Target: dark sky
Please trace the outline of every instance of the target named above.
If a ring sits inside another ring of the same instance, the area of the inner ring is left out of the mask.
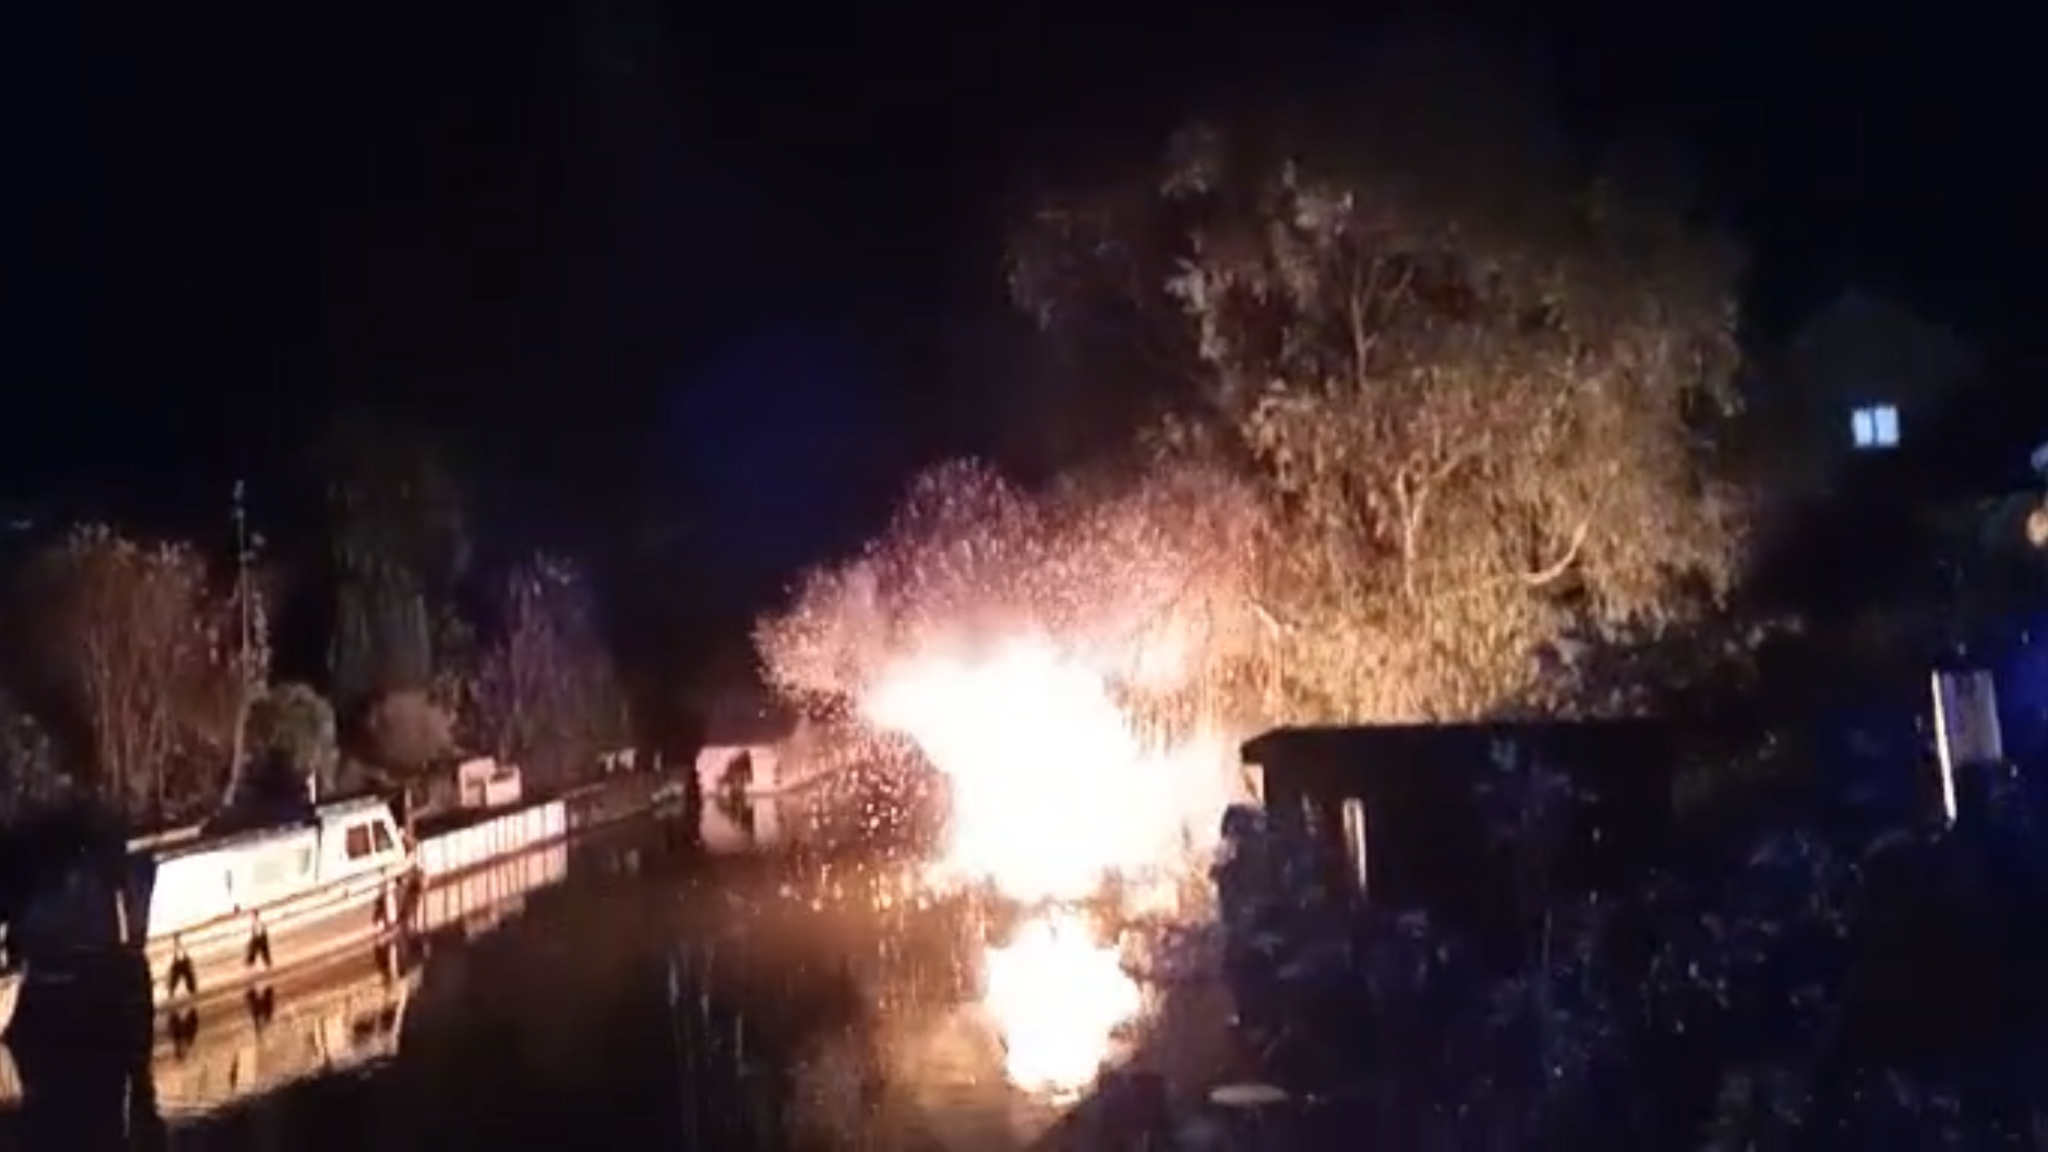
[[[1099,138],[1173,107],[1173,96],[1299,68],[1339,76],[1374,21],[1257,6],[1258,17],[1153,6],[1154,14],[964,6],[722,8],[645,0],[467,0],[169,4],[51,5],[16,32],[10,178],[17,191],[9,450],[0,468],[0,498],[96,502],[129,513],[189,517],[245,474],[260,486],[288,469],[335,398],[366,393],[462,432],[538,523],[673,502],[713,527],[807,507],[855,525],[915,459],[991,441],[976,383],[946,377],[949,335],[993,305],[998,282],[987,231],[1005,157],[1044,143]],[[1953,4],[1883,13],[1790,4],[1765,9],[1590,6],[1517,20],[1550,46],[1588,122],[1653,118],[1679,128],[1757,247],[1764,312],[1782,319],[1854,280],[1893,290],[2004,348],[2030,339],[2020,309],[2048,243],[2042,203],[2044,85],[2024,17],[1966,16]],[[821,541],[787,533],[762,545],[778,562]]]

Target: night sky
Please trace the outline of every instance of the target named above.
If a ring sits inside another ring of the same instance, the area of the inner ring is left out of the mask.
[[[916,462],[952,451],[997,450],[1037,381],[1011,364],[964,365],[1002,337],[995,206],[1020,158],[1157,135],[1184,94],[1259,88],[1277,74],[1341,78],[1386,19],[1172,7],[1079,14],[969,6],[705,8],[655,0],[154,4],[52,5],[16,29],[10,179],[16,193],[8,438],[0,496],[14,505],[98,509],[175,526],[220,516],[234,478],[279,488],[338,399],[365,396],[462,435],[522,532],[557,536],[665,528],[709,534],[758,524],[733,564],[766,572],[858,538]],[[1584,132],[1650,119],[1681,135],[1755,247],[1754,314],[1766,333],[1855,281],[1893,294],[1976,337],[2006,378],[2039,380],[2029,292],[2048,247],[2043,188],[2048,90],[2024,16],[1967,18],[1953,5],[1885,12],[1645,6],[1518,14],[1514,33],[1540,41],[1562,70]]]

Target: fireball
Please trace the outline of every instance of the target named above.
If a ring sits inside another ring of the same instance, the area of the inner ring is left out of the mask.
[[[1022,903],[1071,902],[1094,897],[1111,880],[1140,882],[1178,873],[1224,803],[1218,791],[1227,779],[1221,743],[1202,740],[1171,748],[1156,748],[1139,739],[1104,678],[1040,638],[1017,638],[996,644],[979,659],[935,655],[898,661],[864,702],[871,722],[912,739],[949,782],[951,809],[938,868],[942,879],[985,884]]]
[[[1016,490],[986,467],[957,462],[920,476],[885,534],[851,563],[807,575],[792,608],[756,632],[766,670],[785,689],[853,699],[870,727],[910,741],[944,780],[949,812],[928,881],[989,891],[1027,918],[1010,944],[986,950],[984,1010],[1003,1038],[1010,1074],[1021,1086],[1064,1092],[1091,1080],[1121,1026],[1142,1012],[1140,988],[1070,910],[1087,902],[1127,916],[1171,908],[1156,899],[1198,869],[1238,788],[1227,744],[1220,738],[1149,739],[1124,699],[1177,700],[1248,652],[1242,609],[1260,506],[1224,478],[1188,473],[1155,476],[1122,491],[1081,485],[1034,497]]]
[[[1143,994],[1115,948],[1098,944],[1073,906],[1115,891],[1125,902],[1114,911],[1135,911],[1131,899],[1178,879],[1198,858],[1199,836],[1213,829],[1230,778],[1220,744],[1203,740],[1164,749],[1143,740],[1102,676],[1043,637],[1026,635],[986,647],[975,657],[936,654],[896,661],[864,702],[871,723],[909,737],[948,780],[951,808],[934,877],[941,883],[983,885],[1032,910],[1010,943],[985,949],[983,1008],[1003,1043],[1005,1073],[1014,1085],[1058,1100],[1083,1090],[1114,1055],[1116,1034],[1143,1012]]]

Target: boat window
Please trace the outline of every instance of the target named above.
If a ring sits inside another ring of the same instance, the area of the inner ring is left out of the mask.
[[[384,823],[378,821],[373,827],[375,850],[380,853],[387,853],[393,850],[395,846],[394,841],[388,828]]]
[[[310,872],[312,865],[312,850],[307,847],[281,852],[275,851],[256,862],[251,870],[250,882],[257,888],[266,888],[296,880]]]
[[[346,858],[351,861],[359,860],[370,855],[373,851],[370,824],[358,824],[348,828],[345,837],[345,850]]]

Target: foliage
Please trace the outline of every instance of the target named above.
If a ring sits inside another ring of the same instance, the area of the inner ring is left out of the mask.
[[[444,607],[435,620],[433,631],[434,670],[428,693],[435,702],[457,718],[459,728],[464,728],[475,714],[477,703],[476,698],[483,656],[475,627],[459,613]]]
[[[0,821],[11,821],[65,796],[71,782],[58,769],[55,746],[49,735],[31,714],[22,708],[11,693],[0,693]]]
[[[319,452],[333,532],[331,543],[337,566],[347,573],[388,565],[413,574],[430,594],[444,593],[467,569],[473,547],[466,498],[447,445],[423,430],[355,413],[336,420]]]
[[[2037,953],[2003,929],[2027,906],[1974,843],[1862,817],[1853,805],[1829,800],[1720,844],[1701,844],[1698,859],[1597,898],[1544,883],[1561,821],[1590,797],[1541,765],[1497,764],[1480,791],[1492,827],[1515,861],[1527,953],[1506,971],[1483,962],[1468,936],[1418,910],[1365,907],[1317,887],[1313,850],[1278,823],[1238,832],[1218,874],[1226,925],[1269,951],[1253,972],[1279,972],[1275,987],[1239,999],[1274,1006],[1264,1050],[1282,1074],[1306,1062],[1339,1072],[1322,1090],[1400,1147],[1551,1146],[1706,1147],[2019,1147],[2048,1120],[2036,1077],[2048,1050],[2048,1017],[2033,987]],[[1248,884],[1261,853],[1282,863]],[[1332,1006],[1369,1004],[1366,1025]],[[1958,943],[1980,931],[1986,943],[1974,955]]]
[[[317,691],[305,684],[289,683],[272,687],[252,705],[247,726],[248,747],[252,758],[275,764],[300,779],[315,778],[323,795],[335,788],[339,756],[337,720],[332,706]]]
[[[336,697],[346,702],[364,701],[384,693],[425,688],[431,682],[433,657],[426,600],[413,576],[397,568],[374,568],[345,576],[337,591],[335,628],[330,647],[330,665]]]
[[[628,734],[624,701],[587,579],[575,565],[555,557],[539,556],[508,572],[500,590],[501,633],[483,657],[476,693],[476,739],[498,757],[521,765],[532,779],[545,786],[562,783],[594,766],[599,754],[623,742]]]
[[[96,790],[131,813],[162,817],[205,801],[227,776],[234,743],[251,691],[268,673],[267,621],[259,603],[252,604],[249,644],[242,643],[237,593],[216,592],[203,556],[187,545],[142,543],[100,525],[86,525],[37,557],[22,588],[24,618],[31,623],[29,642],[51,697],[67,719],[85,734]],[[260,596],[260,585],[250,584],[249,595]]]
[[[1049,201],[1030,219],[1011,263],[1016,299],[1054,328],[1121,316],[1130,341],[1148,341],[1187,373],[1194,392],[1151,438],[1166,454],[1232,462],[1254,480],[1269,509],[1268,532],[1257,553],[1261,608],[1281,634],[1289,716],[1357,719],[1472,716],[1511,706],[1608,709],[1626,705],[1577,658],[1592,644],[1638,645],[1692,625],[1715,607],[1737,577],[1745,548],[1744,504],[1713,468],[1717,434],[1735,414],[1734,254],[1717,236],[1685,227],[1684,206],[1647,213],[1617,180],[1577,183],[1538,155],[1510,153],[1519,129],[1425,154],[1403,142],[1429,138],[1429,93],[1411,94],[1396,118],[1385,107],[1336,133],[1307,122],[1184,130],[1146,181]]]
[[[389,692],[371,702],[364,713],[362,727],[364,758],[379,768],[404,772],[418,771],[457,751],[454,715],[421,690]]]

